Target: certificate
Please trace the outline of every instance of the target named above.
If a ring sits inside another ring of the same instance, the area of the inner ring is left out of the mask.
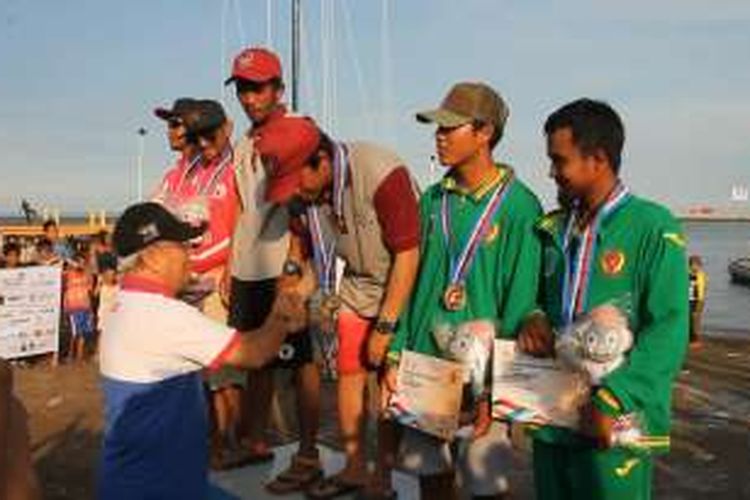
[[[457,429],[462,396],[464,367],[459,363],[454,362],[415,352],[403,351],[399,367],[396,392],[389,403],[387,413],[399,423],[445,440],[451,440]]]
[[[551,358],[537,358],[518,352],[515,340],[495,340],[494,350],[492,396],[494,417],[502,420],[543,425],[551,425],[575,429],[579,428],[579,408],[589,399],[589,386],[584,375],[564,368],[559,362]]]

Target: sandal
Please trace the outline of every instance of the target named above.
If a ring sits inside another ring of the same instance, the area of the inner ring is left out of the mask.
[[[209,465],[211,470],[220,471],[228,470],[242,467],[254,460],[250,453],[245,450],[233,449],[218,449],[211,452]]]
[[[266,463],[272,461],[275,456],[273,451],[265,444],[250,444],[243,442],[242,447],[248,451],[247,458],[243,461],[243,465],[254,465]]]
[[[289,467],[285,470],[278,474],[275,478],[265,485],[265,490],[272,494],[281,495],[302,491],[312,484],[320,480],[323,476],[323,472],[319,458],[306,457],[296,454],[292,458]]]
[[[357,500],[397,500],[398,496],[395,490],[389,488],[389,489],[383,491],[377,490],[369,491],[361,490],[357,496]]]
[[[322,479],[307,490],[307,497],[313,499],[321,500],[328,499],[332,499],[346,494],[358,492],[364,488],[364,484],[360,483],[353,483],[343,479],[341,472]]]

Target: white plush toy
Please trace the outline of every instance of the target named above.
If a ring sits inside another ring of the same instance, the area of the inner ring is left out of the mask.
[[[571,367],[587,374],[592,385],[599,385],[603,378],[617,368],[625,361],[627,353],[633,345],[633,336],[627,325],[627,319],[617,307],[610,305],[603,305],[594,309],[585,317],[571,325],[559,338],[556,343],[556,350],[558,358]]]
[[[435,327],[433,332],[435,340],[444,357],[461,363],[464,367],[464,384],[471,384],[473,396],[479,396],[484,390],[486,374],[495,333],[495,325],[489,320],[476,320],[457,325],[442,324]]]

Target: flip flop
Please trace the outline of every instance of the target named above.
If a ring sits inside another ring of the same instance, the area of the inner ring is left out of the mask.
[[[357,500],[397,500],[398,497],[396,491],[392,489],[387,489],[389,490],[376,492],[374,491],[360,491],[357,496],[356,495]]]
[[[288,468],[280,473],[270,482],[265,485],[265,489],[270,493],[278,495],[283,495],[304,490],[309,486],[320,480],[323,476],[320,460],[316,458],[294,455]]]
[[[305,491],[308,498],[319,500],[332,499],[344,495],[361,491],[365,485],[361,483],[353,483],[345,481],[339,473],[334,475],[324,478]]]

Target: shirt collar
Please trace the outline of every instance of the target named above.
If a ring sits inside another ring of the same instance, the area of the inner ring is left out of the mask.
[[[123,278],[121,285],[122,290],[137,292],[156,294],[171,298],[174,298],[175,293],[168,288],[164,283],[161,283],[154,279],[138,275],[130,274],[126,274]]]
[[[500,164],[496,164],[499,175],[495,175],[485,180],[477,187],[472,190],[467,189],[460,186],[454,177],[450,172],[444,176],[441,182],[441,186],[443,190],[471,198],[475,201],[479,201],[483,198],[501,183],[507,181],[510,171],[510,167]]]

